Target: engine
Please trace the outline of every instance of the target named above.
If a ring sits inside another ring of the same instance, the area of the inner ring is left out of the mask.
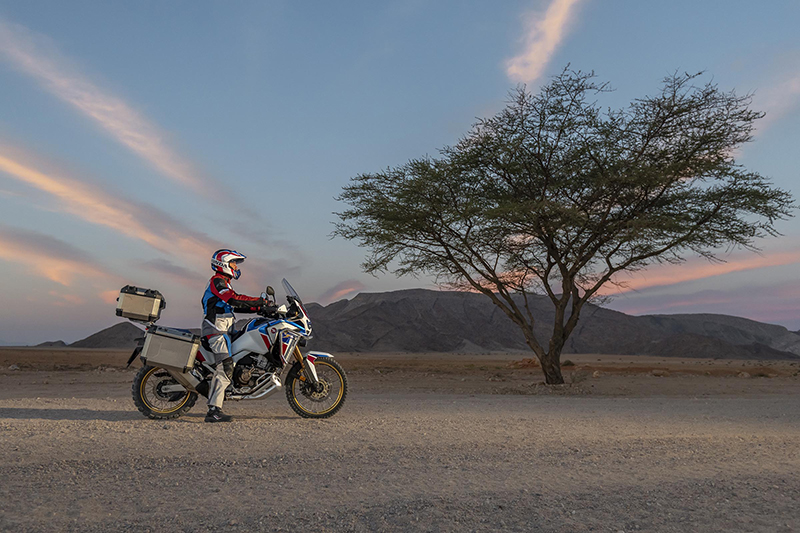
[[[245,388],[251,388],[255,386],[258,379],[262,376],[267,373],[269,364],[267,360],[262,356],[254,356],[248,355],[239,360],[234,369],[233,374],[233,386],[238,389]]]

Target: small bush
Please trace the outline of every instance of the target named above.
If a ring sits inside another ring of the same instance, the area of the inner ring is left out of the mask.
[[[582,382],[587,380],[590,375],[588,370],[584,369],[578,369],[571,372],[566,376],[566,383],[571,386]]]
[[[575,363],[568,359],[562,363],[562,367],[570,367],[575,366]]]

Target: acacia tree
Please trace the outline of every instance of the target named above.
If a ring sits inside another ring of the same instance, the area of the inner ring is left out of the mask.
[[[715,261],[720,250],[739,248],[755,250],[758,238],[779,235],[774,222],[792,216],[792,194],[774,187],[766,178],[735,163],[736,150],[751,139],[755,121],[764,115],[750,109],[751,97],[721,91],[715,83],[697,84],[698,75],[676,74],[665,78],[659,94],[635,100],[625,109],[603,111],[595,100],[608,90],[606,85],[596,83],[594,75],[566,69],[534,95],[522,87],[513,92],[507,106],[494,117],[481,120],[456,145],[442,150],[439,158],[423,158],[380,172],[355,176],[337,199],[350,205],[341,213],[333,235],[355,240],[370,251],[362,268],[371,274],[390,271],[398,275],[432,274],[442,284],[487,295],[521,330],[529,347],[536,353],[548,384],[563,384],[560,355],[587,302],[597,298],[603,285],[620,282],[614,275],[643,268],[655,262],[679,262],[692,253]],[[556,311],[548,345],[544,346],[534,337],[534,317],[528,302],[530,294],[547,294]]]

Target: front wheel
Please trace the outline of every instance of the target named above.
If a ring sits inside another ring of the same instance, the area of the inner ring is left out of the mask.
[[[133,401],[140,412],[151,419],[173,419],[181,416],[190,410],[197,400],[197,394],[183,389],[178,383],[167,371],[161,368],[145,365],[137,372],[132,387]]]
[[[344,371],[337,361],[329,358],[319,358],[314,362],[319,382],[313,385],[307,380],[302,380],[298,374],[290,373],[285,384],[286,395],[290,406],[299,416],[306,418],[328,418],[337,413],[344,403],[347,393],[347,379]]]

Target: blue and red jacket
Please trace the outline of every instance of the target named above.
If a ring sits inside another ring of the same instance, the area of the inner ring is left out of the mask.
[[[234,291],[230,284],[230,277],[217,272],[210,280],[202,299],[204,314],[203,335],[207,336],[208,326],[212,327],[219,333],[228,333],[233,325],[233,312],[256,313],[265,303],[264,299],[239,294]],[[222,328],[218,325],[230,322],[230,326]],[[217,320],[225,318],[230,320]]]

